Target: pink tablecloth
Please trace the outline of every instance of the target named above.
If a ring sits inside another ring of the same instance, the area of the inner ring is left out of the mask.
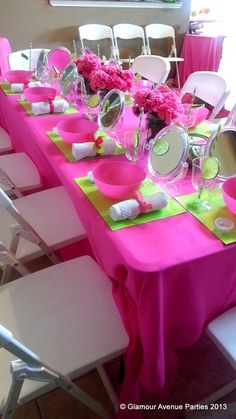
[[[1,38],[0,36],[0,76],[7,72],[9,70],[8,55],[12,52],[11,47],[7,38]]]
[[[207,322],[217,315],[236,303],[236,276],[235,267],[236,245],[225,246],[188,213],[170,218],[116,231],[111,231],[75,183],[74,177],[83,176],[97,164],[97,160],[91,160],[69,164],[44,132],[53,128],[60,119],[72,117],[55,115],[34,117],[29,117],[13,96],[6,96],[0,90],[0,108],[5,126],[11,134],[16,150],[25,150],[31,156],[42,172],[47,186],[53,186],[61,182],[68,190],[89,237],[97,261],[113,280],[115,297],[125,324],[130,335],[131,342],[127,357],[125,387],[127,396],[122,400],[132,402],[131,393],[141,385],[151,392],[155,392],[163,388],[174,374],[176,366],[176,352],[197,340]]]
[[[213,36],[201,34],[197,35],[191,34],[186,34],[184,38],[181,56],[185,60],[179,63],[180,81],[181,88],[188,77],[192,72],[199,71],[218,71],[222,52],[223,40],[223,36]]]

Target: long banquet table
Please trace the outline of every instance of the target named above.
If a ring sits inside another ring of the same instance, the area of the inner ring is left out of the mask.
[[[123,395],[123,400],[134,402],[135,393],[142,385],[148,392],[157,392],[167,386],[176,371],[177,361],[177,351],[194,343],[199,337],[208,321],[236,303],[236,273],[235,268],[236,244],[225,246],[190,214],[186,213],[165,219],[114,231],[109,228],[76,184],[73,178],[84,176],[98,163],[98,159],[69,163],[45,133],[52,129],[61,119],[75,117],[71,115],[62,115],[28,116],[23,108],[18,102],[18,95],[6,96],[0,88],[0,124],[10,132],[16,151],[25,150],[35,162],[42,174],[45,187],[51,187],[62,183],[69,193],[87,232],[94,254],[99,264],[112,279],[114,287],[114,296],[131,339],[126,361],[125,391]],[[189,186],[183,183],[183,192],[187,191]],[[124,159],[119,156],[107,159]],[[127,120],[124,116],[124,125]]]

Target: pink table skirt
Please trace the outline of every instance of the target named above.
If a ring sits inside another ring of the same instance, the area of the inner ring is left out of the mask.
[[[181,55],[181,58],[184,58],[184,61],[179,63],[180,83],[181,88],[190,74],[196,71],[218,71],[222,52],[223,40],[223,36],[210,36],[202,34],[197,35],[191,34],[186,34],[184,38]]]
[[[18,103],[15,96],[6,96],[0,90],[0,106],[3,122],[12,137],[16,150],[25,150],[33,159],[42,173],[46,186],[54,186],[61,182],[68,191],[72,199],[86,230],[97,261],[114,282],[114,295],[124,322],[131,338],[126,365],[126,379],[124,385],[126,396],[123,400],[134,401],[134,391],[141,385],[151,392],[156,392],[162,389],[174,375],[177,363],[176,351],[190,345],[198,339],[208,321],[236,303],[236,280],[235,263],[236,245],[225,246],[188,213],[169,218],[115,231],[111,231],[75,183],[73,178],[83,176],[97,164],[97,160],[89,160],[69,164],[47,136],[45,132],[52,129],[60,119],[73,117],[56,115],[29,117]],[[124,118],[124,123],[130,119],[130,115]],[[110,160],[125,157],[111,157]]]
[[[0,37],[0,76],[4,75],[9,69],[8,56],[12,51],[11,48],[10,44],[7,38],[4,38]]]

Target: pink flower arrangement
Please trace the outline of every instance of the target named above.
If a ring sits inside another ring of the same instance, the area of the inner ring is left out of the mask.
[[[171,89],[166,85],[162,84],[158,84],[154,89],[147,88],[143,88],[136,92],[135,91],[134,98],[133,111],[137,116],[143,108],[144,113],[150,113],[158,118],[162,120],[168,125],[177,118],[179,114],[182,110],[182,106],[179,94],[175,91]]]
[[[79,74],[80,74],[84,77],[85,81],[89,83],[89,87],[94,91],[101,90],[105,90],[118,89],[122,91],[126,91],[131,89],[133,84],[134,79],[134,75],[131,71],[127,70],[123,70],[119,67],[114,64],[104,64],[98,56],[90,53],[87,53],[83,56],[78,57],[75,61]]]
[[[95,91],[100,89],[105,90],[118,89],[122,91],[126,91],[130,90],[133,84],[134,78],[134,73],[128,70],[123,70],[119,67],[113,64],[109,64],[107,65],[103,65],[98,69],[94,70],[90,75],[90,85],[91,89]]]
[[[91,54],[87,53],[83,56],[78,57],[75,61],[79,74],[81,74],[85,79],[89,79],[92,72],[98,69],[102,66],[102,62],[98,56],[94,54]]]

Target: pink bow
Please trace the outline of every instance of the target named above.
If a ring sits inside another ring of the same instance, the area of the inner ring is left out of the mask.
[[[145,213],[146,210],[152,210],[153,208],[152,204],[145,202],[142,193],[139,191],[135,191],[134,194],[134,198],[138,201],[140,210],[140,213]]]

